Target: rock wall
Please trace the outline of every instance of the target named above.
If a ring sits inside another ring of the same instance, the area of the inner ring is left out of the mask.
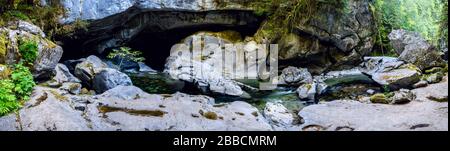
[[[368,55],[371,51],[374,44],[374,36],[375,32],[374,25],[374,20],[369,7],[370,0],[349,0],[341,8],[327,3],[318,3],[316,12],[308,17],[300,18],[294,28],[294,34],[281,37],[278,43],[280,44],[280,59],[287,62],[291,65],[299,65],[307,67],[314,73],[320,73],[325,70],[343,68],[356,64],[361,61],[363,56]]]

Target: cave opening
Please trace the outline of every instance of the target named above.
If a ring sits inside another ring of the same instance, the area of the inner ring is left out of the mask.
[[[201,31],[210,32],[219,32],[229,30],[235,31],[240,33],[242,38],[249,36],[253,36],[256,31],[259,27],[245,26],[236,26],[232,27],[219,25],[205,25],[203,26],[195,26],[176,29],[171,30],[162,32],[150,33],[144,33],[140,34],[135,38],[128,43],[128,46],[133,49],[141,51],[143,53],[143,57],[146,59],[145,63],[152,68],[156,70],[160,71],[164,70],[164,66],[166,62],[166,60],[170,55],[170,50],[174,45],[179,43],[185,38],[191,35]]]
[[[124,46],[132,48],[132,50],[138,50],[142,52],[146,64],[156,70],[163,71],[166,60],[170,54],[170,50],[173,46],[189,36],[202,31],[208,32],[235,31],[240,33],[242,38],[249,36],[253,36],[259,28],[261,23],[264,19],[264,16],[257,16],[251,11],[229,10],[197,12],[181,11],[144,11],[131,9],[126,12],[97,21],[90,25],[87,30],[70,37],[62,37],[61,40],[64,51],[62,61],[77,59],[91,55],[96,55],[104,59],[112,49]],[[135,29],[139,29],[138,33],[131,37],[122,37],[125,33]],[[112,39],[121,39],[120,44],[112,44],[107,42]],[[100,46],[106,46],[102,52],[97,49]]]

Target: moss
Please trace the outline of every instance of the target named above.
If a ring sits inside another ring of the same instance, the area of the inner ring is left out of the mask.
[[[441,67],[435,67],[427,70],[425,70],[425,73],[430,74],[431,73],[435,73],[440,72],[444,69]]]
[[[50,90],[50,93],[53,94],[54,97],[60,101],[66,101],[69,99],[67,97],[62,95],[56,91],[54,90]]]
[[[0,79],[8,79],[11,73],[12,72],[8,66],[0,64]]]
[[[131,115],[140,116],[148,116],[159,117],[163,117],[166,113],[166,112],[159,110],[137,110],[122,108],[115,107],[103,106],[99,106],[98,109],[100,112],[101,113],[105,114],[111,112],[123,112],[127,113]]]
[[[7,47],[9,42],[7,37],[6,33],[0,33],[0,63],[4,63],[4,62],[6,59]]]
[[[245,114],[241,112],[235,112],[235,114],[237,114],[241,116],[244,116]]]
[[[427,97],[428,99],[438,102],[448,102],[448,97],[439,98],[432,96]]]
[[[385,94],[379,93],[377,94],[376,94],[370,97],[370,101],[373,103],[375,103],[388,104],[389,102],[388,98]]]
[[[212,120],[217,120],[218,119],[218,115],[214,112],[208,112],[201,114],[206,118]]]

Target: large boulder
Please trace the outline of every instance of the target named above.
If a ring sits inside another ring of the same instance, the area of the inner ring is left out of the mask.
[[[47,39],[46,39],[45,35],[40,28],[34,25],[24,21],[17,21],[9,22],[8,26],[0,28],[0,63],[5,64],[15,64],[20,58],[19,49],[19,43],[20,39],[33,40],[37,42],[38,48],[38,55],[31,69],[34,77],[42,79],[46,79],[51,77],[57,64],[61,58],[63,53],[63,49],[59,46]]]
[[[263,111],[263,114],[266,119],[272,124],[275,130],[294,130],[295,125],[299,125],[299,120],[297,116],[289,111],[287,108],[282,105],[283,104],[268,102],[270,103],[267,103]]]
[[[379,84],[388,88],[392,90],[395,90],[403,88],[410,88],[415,84],[420,81],[421,74],[421,70],[413,64],[406,64],[405,62],[401,61],[396,58],[388,57],[365,57],[364,62],[360,64],[359,69],[366,74],[371,76],[372,79]]]
[[[397,53],[400,55],[398,59],[405,61],[405,62],[414,64],[422,70],[424,70],[432,67],[441,66],[443,61],[440,54],[437,49],[430,44],[423,38],[421,37],[419,33],[407,31],[402,29],[400,30],[395,30],[390,33],[388,37],[391,41],[392,45]]]
[[[18,130],[31,131],[132,131],[160,131],[164,130],[169,131],[205,131],[209,130],[226,131],[269,131],[273,129],[258,110],[254,107],[247,103],[238,101],[231,103],[224,103],[216,104],[213,98],[198,95],[198,96],[179,93],[168,95],[161,95],[147,94],[137,87],[131,86],[118,86],[102,94],[94,96],[86,95],[81,96],[77,95],[72,95],[64,91],[52,88],[37,86],[34,90],[30,100],[24,104],[23,108],[18,111],[18,116],[11,114],[0,118],[0,130],[14,131]]]
[[[193,83],[200,87],[203,87],[213,92],[233,96],[247,96],[247,94],[242,90],[237,82],[232,80],[236,79],[252,78],[257,79],[258,77],[259,65],[263,64],[267,55],[266,51],[263,49],[253,41],[247,42],[240,42],[235,39],[225,38],[223,37],[237,37],[232,33],[221,32],[217,33],[200,32],[187,38],[177,45],[172,48],[171,53],[166,63],[164,72],[168,73],[172,78],[182,80]],[[222,49],[222,47],[227,47],[234,43],[235,49]]]
[[[220,130],[224,131],[231,130],[264,130],[262,131],[272,130],[271,126],[266,121],[256,108],[247,103],[238,101],[237,102],[222,104],[215,104],[214,99],[206,96],[196,96],[179,93],[164,96],[143,94],[141,90],[131,91],[127,91],[128,96],[119,95],[115,92],[121,92],[129,89],[133,90],[138,89],[131,86],[119,86],[96,97],[96,103],[90,104],[87,111],[88,118],[92,123],[93,130],[114,130],[137,131],[169,131],[186,130],[190,131],[197,130]]]
[[[30,101],[25,104],[23,109],[19,110],[21,127],[25,131],[83,131],[90,130],[88,123],[83,117],[83,112],[78,111],[71,107],[70,97],[64,95],[56,89],[51,89],[40,87],[36,87],[33,92]]]
[[[308,69],[302,68],[298,68],[290,66],[282,70],[279,81],[280,83],[278,84],[297,85],[308,83],[312,83],[313,79],[311,74],[308,71]]]
[[[132,82],[130,78],[125,74],[115,69],[105,68],[101,70],[94,76],[93,81],[92,80],[94,90],[98,93],[102,93],[108,90],[120,85],[127,86],[131,86],[132,84]]]
[[[67,67],[63,64],[57,64],[56,68],[55,69],[55,77],[54,75],[53,80],[59,84],[62,84],[68,82],[77,83],[81,83],[81,81],[73,75],[72,74]]]
[[[76,65],[74,73],[76,77],[77,77],[85,84],[89,86],[92,86],[92,81],[96,74],[100,72],[103,69],[108,67],[106,63],[105,63],[99,58],[95,56],[92,55],[88,57],[87,56],[86,60]]]
[[[319,2],[310,17],[301,17],[294,28],[294,34],[283,36],[279,42],[280,48],[280,60],[291,62],[294,60],[299,64],[309,69],[314,75],[331,69],[338,70],[342,68],[348,68],[361,61],[362,57],[369,54],[374,44],[374,20],[369,7],[371,0],[348,0],[344,5],[345,8],[337,7],[331,3]]]
[[[418,68],[411,64],[405,64],[396,69],[386,71],[372,74],[372,79],[382,86],[386,86],[392,90],[395,90],[403,88],[409,88],[413,86],[415,84],[420,81],[421,72]]]

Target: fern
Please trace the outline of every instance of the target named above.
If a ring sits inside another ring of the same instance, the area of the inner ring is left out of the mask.
[[[36,59],[38,55],[38,46],[37,42],[33,41],[26,41],[20,40],[22,41],[20,45],[19,46],[19,51],[22,57],[22,60],[26,62],[25,63],[29,65],[33,64]]]
[[[20,63],[15,65],[15,68],[11,75],[11,78],[14,84],[14,91],[18,99],[25,101],[27,101],[32,92],[34,86],[36,85],[34,81],[33,76],[28,67],[24,66],[23,63]]]
[[[14,85],[12,81],[11,80],[3,79],[4,80],[0,80],[0,116],[6,115],[6,114],[19,108],[20,108],[20,104],[17,100],[13,91]]]

